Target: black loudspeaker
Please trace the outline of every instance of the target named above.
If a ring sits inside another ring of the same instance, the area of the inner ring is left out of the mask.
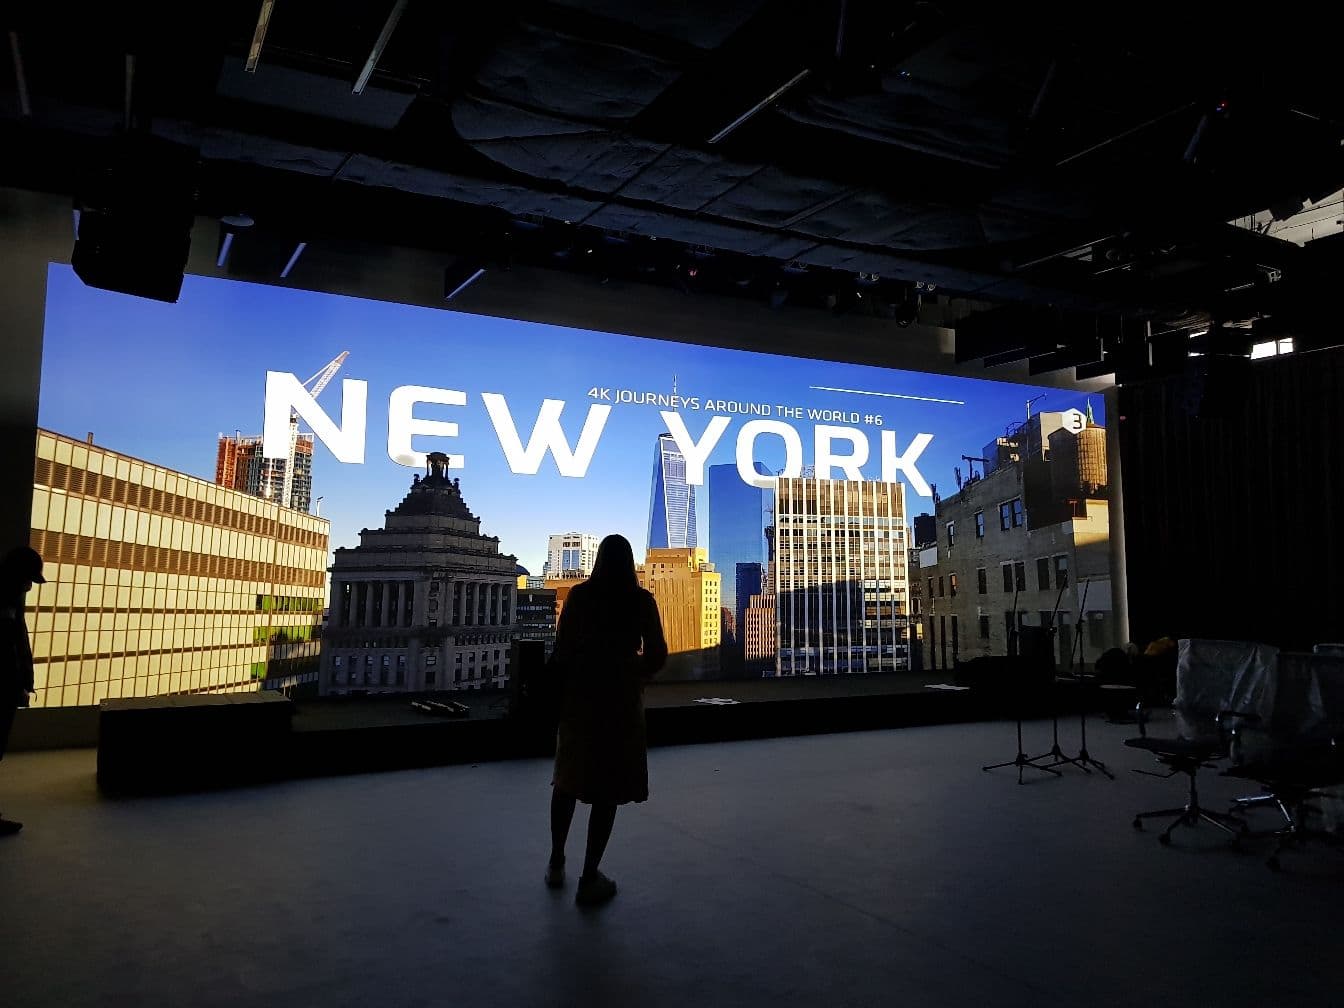
[[[547,686],[547,675],[545,645],[542,640],[518,639],[512,642],[510,661],[511,711],[517,715],[530,716],[543,715],[549,713],[546,709],[552,702]]]
[[[103,156],[79,187],[75,199],[79,215],[77,237],[71,260],[76,274],[89,286],[169,302],[178,301],[190,247],[190,235],[194,221],[199,151],[149,135],[129,134],[109,139]]]
[[[1018,656],[1021,666],[1028,675],[1047,679],[1053,676],[1056,670],[1053,648],[1053,633],[1050,627],[1023,625],[1018,629]]]
[[[1005,656],[982,656],[957,665],[954,684],[982,691],[1010,694],[1024,690],[1044,688],[1052,682],[1055,671],[1052,634],[1049,628],[1030,626],[1020,626],[1017,637],[1018,654]]]

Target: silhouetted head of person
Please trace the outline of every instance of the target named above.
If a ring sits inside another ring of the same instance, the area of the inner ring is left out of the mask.
[[[638,583],[632,547],[626,538],[618,534],[612,534],[604,538],[599,546],[589,581],[598,586],[611,589],[638,588]]]
[[[21,546],[13,549],[0,560],[0,589],[7,594],[12,593],[26,594],[35,583],[40,584],[45,582],[42,557],[33,549],[27,546]]]

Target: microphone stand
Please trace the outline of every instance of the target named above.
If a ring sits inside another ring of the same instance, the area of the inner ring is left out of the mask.
[[[1076,758],[1068,757],[1061,748],[1059,737],[1059,713],[1058,685],[1052,673],[1052,720],[1053,742],[1051,750],[1038,756],[1030,758],[1032,763],[1052,758],[1055,761],[1042,768],[1051,768],[1067,764],[1075,765],[1085,773],[1090,774],[1090,770],[1081,757]],[[1053,642],[1057,634],[1056,625],[1062,597],[1068,584],[1060,585],[1054,608],[1051,614],[1049,631]],[[1073,664],[1072,647],[1068,664],[1071,672]]]
[[[1112,781],[1115,777],[1103,762],[1093,759],[1088,752],[1086,740],[1086,716],[1087,708],[1085,694],[1084,701],[1080,706],[1080,751],[1076,760],[1085,769],[1089,765],[1099,770]],[[1084,682],[1082,636],[1084,612],[1090,579],[1084,579],[1082,596],[1080,602],[1075,640],[1077,646],[1078,678],[1081,687]],[[1071,668],[1074,661],[1071,648],[1070,662]]]
[[[1049,773],[1057,777],[1062,776],[1061,772],[1050,766],[1043,766],[1033,762],[1025,754],[1022,741],[1022,699],[1020,694],[1016,712],[1016,725],[1017,753],[1014,759],[996,764],[983,766],[981,770],[986,771],[1014,765],[1018,770],[1018,784],[1023,785],[1023,769],[1028,768]],[[1008,649],[1011,657],[1019,657],[1017,615],[1018,587],[1015,580],[1014,589],[1013,606],[1008,638]],[[1014,670],[1021,680],[1020,667]]]

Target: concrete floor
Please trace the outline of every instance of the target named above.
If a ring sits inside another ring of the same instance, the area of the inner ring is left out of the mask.
[[[491,1005],[826,1005],[992,1006],[1281,1005],[1339,1003],[1344,966],[1338,953],[1344,855],[1320,847],[1288,855],[1282,875],[1263,866],[1264,844],[1234,854],[1207,829],[1181,832],[1169,850],[1129,826],[1134,811],[1179,803],[1183,784],[1128,773],[1151,762],[1120,744],[1130,729],[1092,723],[1092,752],[1121,772],[1116,782],[1072,772],[1019,787],[1011,769],[982,774],[980,764],[1014,755],[1012,724],[962,725],[660,749],[650,753],[652,800],[620,811],[605,868],[623,887],[614,904],[594,913],[543,887],[549,765],[526,761],[302,781],[249,790],[113,802],[96,796],[92,750],[18,753],[0,763],[0,807],[28,824],[22,835],[0,840],[0,1005],[31,1006]],[[1203,794],[1213,807],[1247,787],[1210,774]],[[1048,723],[1028,725],[1027,748],[1048,748]],[[571,866],[581,861],[582,808],[570,844]]]

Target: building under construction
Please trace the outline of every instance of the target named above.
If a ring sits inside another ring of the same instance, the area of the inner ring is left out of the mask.
[[[219,435],[214,482],[219,486],[237,490],[303,512],[310,511],[312,503],[312,468],[314,435],[299,432],[297,415],[291,412],[288,431],[289,445],[286,458],[267,458],[263,451],[263,437],[259,435]],[[327,386],[349,354],[344,351],[304,384],[314,398]]]

